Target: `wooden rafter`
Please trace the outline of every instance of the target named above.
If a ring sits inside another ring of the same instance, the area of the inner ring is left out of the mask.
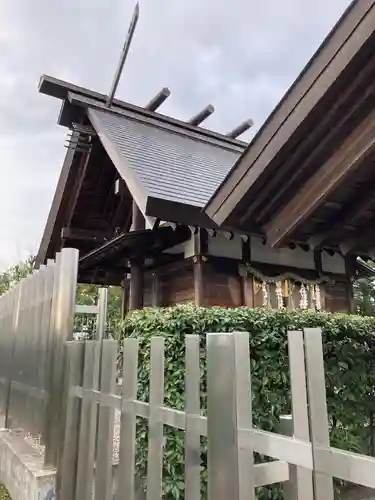
[[[267,193],[274,192],[265,206],[257,215],[257,220],[260,221],[265,217],[266,213],[270,213],[276,205],[278,201],[295,182],[302,178],[305,172],[312,163],[322,152],[328,144],[338,139],[344,128],[358,111],[375,91],[375,57],[354,79],[344,92],[339,95],[336,100],[321,119],[318,126],[305,136],[299,145],[288,158],[287,165],[289,168],[290,175],[285,176],[285,169],[278,169],[267,184]],[[356,102],[348,110],[343,117],[328,129],[321,140],[317,140],[324,127],[328,128],[331,121],[352,95],[356,95]],[[255,197],[251,202],[249,206],[241,220],[241,224],[253,213],[255,213],[263,199],[262,197]],[[314,145],[312,152],[306,156],[306,151]]]
[[[366,185],[365,189],[360,192],[356,192],[354,200],[352,199],[337,213],[330,219],[329,219],[325,225],[325,230],[311,237],[308,242],[312,248],[318,248],[323,246],[329,240],[335,239],[342,231],[345,227],[350,225],[363,213],[368,210],[375,203],[374,187],[372,182],[370,182]]]
[[[267,224],[265,228],[268,239],[272,246],[281,245],[293,233],[299,224],[306,220],[313,212],[348,176],[353,174],[367,157],[375,150],[375,110],[366,117],[366,118],[358,128],[348,136],[341,146],[311,178],[299,191],[297,195]]]
[[[375,250],[375,215],[368,222],[365,227],[361,227],[358,231],[349,238],[342,243],[341,242],[340,248],[343,254],[346,255],[351,253],[355,253],[363,251],[369,254],[369,255],[373,255]]]

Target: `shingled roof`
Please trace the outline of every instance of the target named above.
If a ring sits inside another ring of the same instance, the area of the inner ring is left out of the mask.
[[[72,233],[64,229],[72,227],[99,233],[101,240],[114,234],[117,226],[123,231],[129,230],[127,213],[131,207],[126,200],[123,204],[116,198],[114,185],[116,180],[123,181],[122,191],[128,201],[134,199],[148,222],[152,225],[156,219],[204,227],[216,227],[215,223],[202,210],[245,149],[246,143],[226,135],[217,133],[191,123],[175,119],[146,108],[115,100],[110,108],[106,107],[105,96],[44,75],[40,84],[40,91],[63,100],[58,123],[71,129],[79,136],[82,126],[91,138],[91,149],[88,154],[79,150],[77,137],[70,141],[68,153],[59,182],[38,255],[38,265],[50,257],[64,245],[79,246],[83,255],[97,246],[95,242],[89,245],[71,237],[69,242],[62,234]]]

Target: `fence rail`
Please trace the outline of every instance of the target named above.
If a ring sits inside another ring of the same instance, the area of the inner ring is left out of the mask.
[[[184,431],[184,455],[180,457],[184,465],[184,499],[197,500],[202,497],[201,456],[201,438],[207,439],[207,484],[209,500],[253,500],[256,487],[283,482],[285,500],[334,500],[333,477],[375,489],[375,458],[330,447],[321,333],[319,329],[289,332],[288,338],[292,416],[283,419],[279,434],[253,427],[252,419],[251,360],[248,333],[207,333],[207,405],[205,416],[200,406],[200,338],[195,335],[186,336],[184,411],[164,405],[164,338],[151,338],[149,396],[148,402],[137,399],[139,345],[137,339],[125,339],[123,343],[122,395],[116,393],[117,341],[104,340],[106,291],[101,290],[98,307],[75,306],[78,253],[66,248],[56,258],[24,280],[0,298],[0,409],[6,416],[6,425],[41,434],[45,447],[45,464],[57,467],[57,484],[58,500],[94,500],[130,499],[162,500],[163,494],[163,477],[165,461],[165,427]],[[96,341],[72,341],[76,314],[97,314]],[[147,470],[143,478],[136,469],[137,439],[136,429],[137,418],[147,422]],[[254,464],[254,453],[272,458],[269,463]],[[119,434],[117,454],[114,459],[114,436]]]
[[[207,334],[207,416],[201,415],[200,403],[199,336],[191,335],[186,338],[185,411],[164,407],[164,338],[154,337],[151,341],[150,378],[149,402],[137,401],[138,343],[136,339],[124,339],[123,379],[122,396],[116,395],[114,374],[117,349],[116,341],[68,343],[67,352],[70,374],[65,443],[60,480],[60,500],[89,499],[93,493],[98,500],[135,498],[136,418],[140,417],[148,420],[148,447],[147,474],[143,481],[146,500],[157,500],[163,497],[164,426],[185,430],[185,457],[184,499],[191,500],[201,499],[201,484],[200,439],[207,436],[208,499],[213,500],[246,500],[255,498],[255,487],[284,482],[286,499],[333,500],[333,477],[375,488],[375,459],[330,447],[329,442],[321,332],[317,329],[307,329],[303,332],[289,332],[288,339],[293,416],[289,421],[291,436],[286,435],[285,429],[276,434],[252,427],[251,386],[249,339],[248,333]],[[113,485],[112,452],[116,410],[121,413],[121,429],[117,485]],[[254,465],[254,453],[272,457],[275,461]],[[117,496],[112,497],[114,488]]]

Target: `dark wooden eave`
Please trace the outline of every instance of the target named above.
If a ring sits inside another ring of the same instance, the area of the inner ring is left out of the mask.
[[[135,201],[151,227],[160,220],[210,227],[217,226],[202,209],[210,193],[220,183],[223,176],[220,172],[224,169],[224,175],[244,149],[245,143],[231,137],[204,129],[196,123],[183,122],[161,114],[147,107],[143,108],[115,99],[110,110],[105,107],[105,95],[45,75],[40,80],[39,91],[63,101],[58,123],[73,129],[78,126],[92,129],[93,141],[88,154],[70,145],[38,254],[36,265],[41,265],[64,247],[71,246],[78,248],[82,256],[96,249],[103,241],[112,239],[117,233],[129,231],[131,220],[131,201]],[[203,202],[191,195],[190,202],[183,195],[190,186],[188,170],[183,170],[191,159],[204,157],[200,149],[201,145],[205,152],[206,158],[211,159],[211,150],[222,155],[222,164],[211,160],[210,168],[219,167],[208,173],[207,183],[212,182],[210,192],[199,169],[205,170],[204,165],[190,165],[190,171],[195,175],[195,185],[190,189],[190,193],[203,193],[206,197]],[[147,148],[148,130],[162,134],[164,139],[168,136],[177,141],[186,141],[180,146],[180,155],[169,144]],[[184,159],[179,164],[173,163],[174,170],[167,164],[180,156]],[[134,150],[139,152],[138,165],[132,165]],[[115,194],[115,182],[120,182],[121,194]],[[144,127],[140,132],[128,130],[132,127]],[[176,171],[175,178],[168,178],[168,172]],[[106,118],[112,122],[106,130]],[[102,120],[97,117],[99,112],[105,115]],[[159,164],[154,158],[159,154]],[[143,168],[141,175],[138,168]],[[198,151],[193,148],[197,144]]]
[[[326,246],[357,254],[370,253],[375,247],[375,235],[372,229],[375,218],[374,206],[375,194],[371,188],[375,181],[374,169],[375,49],[375,0],[364,2],[353,2],[283,99],[261,129],[207,205],[206,212],[217,224],[231,226],[242,232],[250,232],[254,226],[261,228],[271,245],[284,245],[291,241],[305,242],[315,248]]]

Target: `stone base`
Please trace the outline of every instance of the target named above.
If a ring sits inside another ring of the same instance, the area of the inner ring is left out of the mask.
[[[56,470],[44,470],[43,456],[24,440],[23,434],[16,431],[8,430],[0,430],[0,482],[3,483],[8,490],[13,500],[56,500],[55,484]]]

